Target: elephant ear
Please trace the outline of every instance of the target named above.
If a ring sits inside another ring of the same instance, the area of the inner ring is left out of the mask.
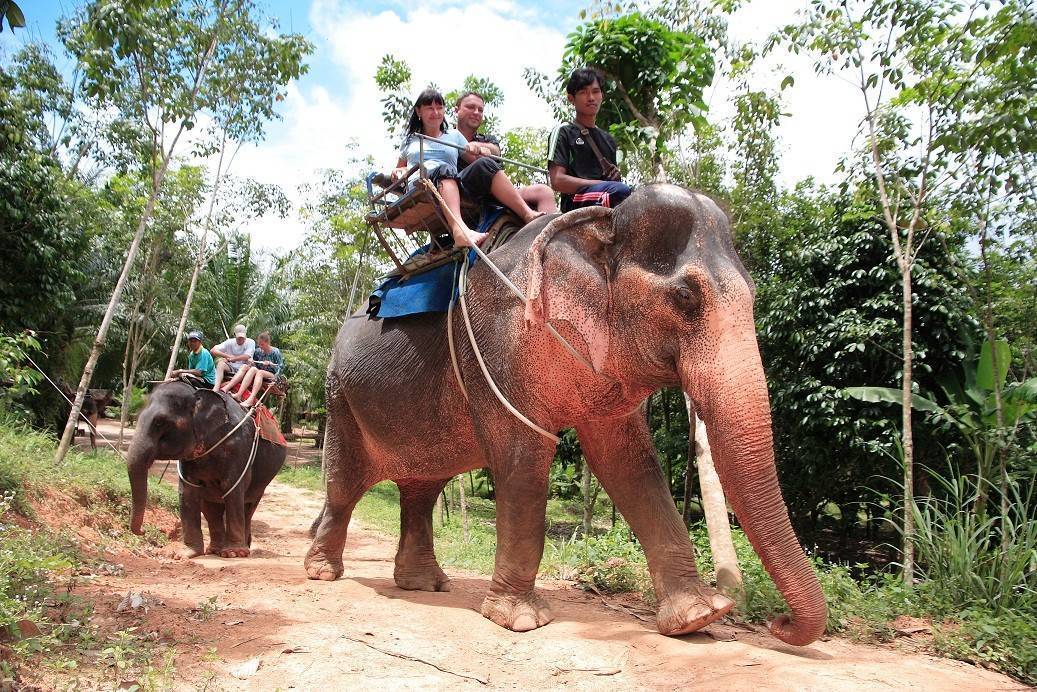
[[[608,351],[607,313],[610,305],[610,252],[615,240],[612,210],[601,207],[591,207],[563,214],[547,224],[531,245],[527,256],[528,282],[525,318],[529,323],[566,322],[579,334],[588,347],[595,370],[600,370]]]
[[[200,389],[195,391],[195,400],[194,411],[192,416],[196,440],[208,440],[214,431],[220,431],[221,436],[226,431],[226,427],[232,420],[223,396],[211,390]]]

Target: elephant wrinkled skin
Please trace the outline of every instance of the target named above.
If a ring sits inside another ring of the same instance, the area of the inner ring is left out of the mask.
[[[216,448],[196,461],[186,461],[199,456],[226,434],[246,415],[241,406],[226,394],[204,389],[197,390],[183,382],[168,382],[156,387],[140,416],[127,458],[132,495],[131,531],[140,535],[147,501],[147,472],[156,459],[183,459],[183,477],[198,487],[179,482],[180,510],[185,544],[179,557],[190,558],[203,554],[202,513],[209,525],[210,545],[204,552],[229,557],[247,557],[250,553],[252,516],[267,486],[283,465],[287,449],[260,438],[252,466],[244,473],[255,435],[255,423],[248,421]],[[241,482],[225,497],[239,478]]]
[[[707,197],[671,184],[641,187],[618,209],[590,208],[532,222],[490,257],[530,298],[525,307],[482,262],[472,269],[467,297],[477,343],[500,390],[517,409],[548,431],[575,427],[588,462],[644,547],[658,602],[657,629],[668,636],[694,631],[723,616],[734,604],[699,579],[690,541],[662,475],[640,404],[658,388],[680,385],[691,398],[708,431],[721,481],[741,524],[793,612],[774,621],[771,632],[786,642],[805,646],[825,630],[826,605],[817,580],[795,536],[778,485],[773,454],[768,394],[752,321],[754,286],[733,249],[726,215]],[[468,398],[467,402],[450,367],[445,314],[429,314],[390,320],[370,320],[361,312],[346,320],[338,336],[327,374],[328,431],[326,449],[327,498],[304,564],[310,578],[332,580],[343,574],[342,556],[350,514],[365,490],[388,478],[400,487],[401,534],[394,577],[401,588],[440,591],[450,588],[433,552],[432,511],[436,496],[453,475],[488,466],[495,479],[498,539],[494,574],[481,613],[501,626],[522,632],[550,622],[550,607],[533,588],[543,550],[548,471],[555,445],[514,418],[496,399],[480,371],[460,314],[455,310],[451,326]],[[594,367],[594,373],[569,354],[542,326],[546,318]]]

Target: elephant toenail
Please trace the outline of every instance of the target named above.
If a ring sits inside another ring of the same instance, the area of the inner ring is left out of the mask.
[[[715,610],[720,611],[730,607],[732,605],[732,601],[728,598],[720,594],[715,594],[711,600],[712,606]]]
[[[525,632],[535,629],[537,625],[535,618],[526,612],[516,617],[512,626],[512,630],[518,632]]]

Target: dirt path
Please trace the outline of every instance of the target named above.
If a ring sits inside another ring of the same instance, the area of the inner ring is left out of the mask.
[[[488,586],[488,577],[446,568],[454,583],[451,593],[408,592],[397,588],[392,579],[394,540],[352,523],[347,545],[345,577],[333,583],[306,580],[301,563],[310,542],[306,532],[322,501],[316,494],[274,482],[259,508],[254,525],[254,555],[245,561],[205,557],[184,564],[162,556],[118,556],[126,575],[100,577],[87,589],[97,601],[96,618],[115,620],[120,627],[136,626],[177,647],[175,684],[182,689],[275,689],[430,688],[551,689],[565,686],[590,690],[687,688],[737,690],[801,689],[846,690],[886,688],[951,689],[1023,689],[1012,679],[960,663],[889,648],[858,645],[837,638],[801,648],[787,646],[760,631],[720,624],[681,638],[666,638],[654,632],[654,623],[604,606],[599,598],[561,581],[540,581],[540,587],[554,608],[555,622],[529,634],[508,633],[480,616],[478,607]],[[145,594],[148,611],[116,613],[115,606],[128,591]],[[259,659],[258,672],[240,670]],[[217,610],[201,606],[214,598]]]

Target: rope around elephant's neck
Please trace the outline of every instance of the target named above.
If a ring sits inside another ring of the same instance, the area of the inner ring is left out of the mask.
[[[468,312],[466,297],[468,265],[466,260],[462,265],[459,294],[462,315],[468,336],[479,366],[486,381],[492,391],[504,407],[524,424],[541,435],[557,444],[560,438],[539,426],[519,411],[510,403],[497,386],[487,368],[475,338]],[[447,328],[449,333],[452,327],[449,322]]]
[[[491,270],[511,291],[517,297],[525,304],[528,298],[492,261],[479,246],[471,246],[479,257]],[[549,332],[570,354],[595,375],[605,377],[602,373],[598,372],[591,363],[570,344],[553,326],[549,321],[545,321],[544,326]],[[427,179],[423,179],[422,182],[438,201],[445,213],[457,223],[461,223],[446,204],[433,184]],[[466,258],[461,261],[467,266]]]
[[[250,452],[249,457],[243,470],[236,481],[227,492],[221,495],[221,499],[226,499],[238,486],[252,465],[258,450],[258,443],[260,436],[260,429],[257,424]],[[182,472],[182,462],[178,460],[177,470],[178,476],[181,481],[187,485],[197,488],[203,487],[186,479]]]
[[[453,299],[454,291],[457,287],[457,280],[459,272],[452,272],[452,286],[447,311],[447,336],[452,368],[457,382],[466,401],[468,400],[468,394],[461,374],[457,357],[452,327],[452,320],[454,301]],[[467,265],[467,257],[464,257],[460,260]]]
[[[262,404],[263,399],[270,390],[268,386],[260,395],[254,405],[249,409],[247,409],[245,414],[239,422],[227,433],[214,444],[201,454],[186,461],[196,461],[202,458],[211,452],[219,446],[235,432],[248,420],[252,418],[252,414],[258,406]],[[257,423],[257,431],[259,427]]]

